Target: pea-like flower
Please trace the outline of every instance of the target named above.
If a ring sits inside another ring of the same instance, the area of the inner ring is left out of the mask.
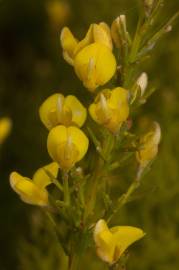
[[[75,56],[74,65],[75,71],[77,75],[87,89],[92,92],[99,86],[101,86],[108,82],[111,79],[115,72],[116,68],[116,61],[114,56],[109,49],[109,48],[102,44],[96,42],[86,47],[78,53],[76,57]]]
[[[146,167],[149,163],[151,161],[155,158],[158,152],[158,148],[161,138],[161,132],[160,125],[156,122],[154,122],[151,128],[148,133],[147,133],[142,136],[141,136],[139,144],[140,144],[140,148],[139,149],[136,153],[136,157],[141,167]]]
[[[62,170],[67,171],[71,169],[74,165],[74,164],[82,159],[86,153],[88,149],[89,140],[88,139],[84,133],[79,128],[71,126],[70,127],[66,127],[62,125],[61,125],[54,127],[49,133],[47,142],[47,146],[49,154],[53,160],[57,162]]]
[[[127,120],[129,113],[128,95],[128,91],[126,89],[119,87],[117,87],[112,90],[106,89],[99,93],[96,98],[94,102],[90,105],[89,110],[90,114],[94,121],[101,125],[105,127],[113,133],[117,133],[119,130],[123,122]]]
[[[45,171],[49,172],[55,179],[57,176],[59,167],[57,163],[53,162],[37,170],[34,175],[32,179],[23,176],[16,172],[12,172],[10,175],[10,184],[13,190],[20,196],[21,200],[25,202],[26,203],[34,205],[43,206],[43,207],[48,205],[48,192],[46,188],[48,185],[52,183],[51,180],[50,176]]]
[[[4,117],[0,119],[0,145],[1,145],[9,134],[11,130],[12,125],[12,121],[7,117]]]
[[[83,125],[86,119],[87,113],[86,109],[76,97],[72,95],[69,95],[65,98],[62,94],[56,93],[46,99],[40,107],[39,111],[40,117],[40,118],[43,123],[49,130],[56,126],[60,124],[67,126],[74,125],[80,127]]]
[[[111,51],[112,49],[112,41],[110,33],[110,29],[106,23],[102,22],[98,24],[91,24],[89,28],[85,37],[80,41],[79,41],[74,37],[72,33],[68,27],[64,27],[61,32],[61,36],[60,37],[61,43],[63,50],[63,54],[64,58],[69,64],[73,65],[74,63],[74,59],[78,52],[80,51],[87,46],[93,43],[98,42],[102,44],[107,46]]]
[[[129,226],[117,226],[110,228],[109,229],[105,221],[106,220],[99,220],[96,225],[94,231],[94,239],[96,246],[97,255],[104,261],[110,264],[110,265],[118,261],[121,256],[125,251],[128,247],[136,241],[142,238],[145,234],[141,229],[135,227]]]
[[[116,69],[116,61],[114,56],[112,52],[112,42],[110,32],[108,25],[104,23],[98,24],[92,24],[89,29],[84,39],[79,42],[73,35],[70,30],[66,27],[62,30],[61,37],[61,42],[63,50],[63,54],[64,58],[69,64],[73,65],[76,73],[79,78],[83,83],[86,88],[91,91],[94,91],[98,86],[103,85],[109,81],[115,73]]]

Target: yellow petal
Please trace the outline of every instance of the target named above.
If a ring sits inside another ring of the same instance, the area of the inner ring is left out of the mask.
[[[120,252],[120,257],[126,249],[132,244],[143,237],[144,237],[145,233],[140,229],[135,227],[129,226],[117,226],[110,229],[111,233],[113,234],[117,245]]]
[[[34,184],[31,180],[27,178],[22,176],[16,172],[12,172],[10,176],[10,184],[13,189],[20,197],[24,202],[34,205],[44,206],[48,205],[48,193],[45,189],[41,189]]]
[[[149,162],[155,158],[158,152],[158,146],[160,142],[161,138],[161,130],[159,124],[156,122],[154,122],[153,125],[148,133],[144,134],[140,139],[140,148],[136,153],[136,157],[141,166],[143,167],[147,166]]]
[[[112,42],[109,28],[108,28],[107,24],[103,23],[98,24],[94,24],[93,28],[94,42],[98,42],[103,44],[109,48],[111,51],[112,49]]]
[[[126,17],[125,15],[121,15],[115,19],[112,24],[111,29],[111,35],[114,42],[117,48],[120,48],[123,44],[124,40],[123,42],[123,36],[127,34],[126,21]]]
[[[57,163],[55,162],[53,162],[37,170],[34,175],[32,181],[41,189],[45,188],[48,185],[52,183],[50,176],[46,173],[48,172],[55,178],[57,178],[58,171],[59,167]]]
[[[79,42],[75,49],[74,55],[75,53],[75,55],[85,47],[92,43],[93,41],[94,43],[93,38],[93,24],[91,24],[84,39]]]
[[[1,118],[0,121],[0,143],[1,145],[9,134],[11,130],[12,125],[12,121],[9,118],[5,117],[3,118]]]
[[[115,123],[120,125],[123,122],[127,120],[129,113],[128,95],[128,91],[125,89],[118,87],[111,91],[111,95],[108,102],[109,106],[113,111],[113,116],[115,113],[116,119],[116,121],[114,116],[114,130],[115,128]]]
[[[108,230],[109,230],[107,225],[105,221],[106,220],[100,219],[96,224],[94,230],[94,239],[96,243],[98,241],[98,237],[101,233],[102,232]]]
[[[99,220],[96,225],[94,231],[94,239],[96,246],[98,255],[102,260],[111,264],[113,261],[113,257],[115,249],[115,244],[112,233],[110,231],[105,221],[106,220]]]
[[[126,89],[119,87],[115,88],[111,91],[111,94],[109,100],[109,106],[114,109],[119,109],[123,104],[124,103],[128,103],[128,91]]]
[[[68,27],[64,27],[61,32],[60,38],[62,47],[64,52],[64,53],[68,55],[69,59],[71,59],[71,61],[69,61],[69,64],[71,64],[73,60],[74,54],[75,49],[78,43],[77,39],[75,38]]]
[[[89,141],[86,135],[79,129],[75,127],[69,127],[68,130],[68,135],[70,139],[74,144],[77,148],[79,153],[77,159],[77,161],[79,161],[83,158],[86,153],[88,149],[89,143]]]
[[[40,118],[43,124],[50,130],[50,129],[58,124],[57,113],[56,115],[57,109],[57,103],[59,98],[62,98],[60,99],[64,100],[64,96],[60,94],[56,93],[46,99],[40,107],[39,112]]]
[[[70,95],[66,97],[65,97],[61,94],[54,94],[45,100],[43,104],[41,106],[39,110],[40,118],[43,123],[49,130],[54,127],[60,124],[67,126],[71,125],[75,125],[81,127],[84,123],[86,119],[87,114],[85,108],[75,96]]]
[[[141,229],[129,226],[117,226],[110,229],[108,227],[105,221],[106,220],[99,220],[96,224],[94,231],[94,239],[96,246],[98,256],[104,261],[110,263],[108,264],[112,264],[116,262],[127,248],[133,243],[143,237],[145,234]]]
[[[72,123],[76,124],[79,127],[81,127],[84,123],[86,119],[87,115],[87,113],[86,109],[81,103],[75,96],[70,95],[66,97],[65,101],[65,105],[69,108],[71,109],[72,113]]]
[[[109,48],[104,45],[100,43],[94,43],[90,45],[89,45],[83,49],[77,54],[75,58],[74,65],[75,71],[77,75],[82,81],[85,87],[91,91],[94,91],[98,86],[103,85],[109,81],[112,77],[114,74],[116,70],[116,61],[114,56]]]
[[[113,133],[114,133],[118,132],[123,122],[127,120],[129,113],[128,95],[128,91],[125,89],[118,87],[112,90],[106,89],[100,92],[96,98],[94,103],[90,105],[89,110],[90,114],[94,121],[104,126]]]
[[[96,114],[96,104],[92,103],[89,107],[89,111],[90,115],[94,121],[98,123],[99,124],[100,124],[100,120],[99,122],[97,115]]]
[[[102,27],[105,32],[106,32],[110,39],[111,39],[111,32],[110,27],[104,22],[102,22],[98,24],[100,25],[98,26]]]
[[[54,128],[50,131],[47,142],[47,146],[49,154],[52,158],[53,160],[57,162],[62,169],[67,170],[71,169],[74,165],[75,163],[79,161],[83,158],[87,151],[89,142],[87,137],[86,136],[81,130],[76,127],[66,127],[61,125]]]

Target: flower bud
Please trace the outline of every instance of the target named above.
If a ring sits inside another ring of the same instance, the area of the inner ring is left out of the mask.
[[[144,134],[140,139],[140,148],[136,153],[136,157],[141,167],[146,167],[149,163],[151,161],[155,158],[158,152],[158,146],[160,142],[161,138],[161,130],[159,124],[156,122],[154,122],[152,127],[151,128],[148,133]]]
[[[137,80],[136,84],[137,82],[137,84],[140,88],[141,92],[141,96],[143,96],[148,85],[148,78],[147,73],[143,72],[139,77]]]
[[[1,145],[9,134],[11,130],[12,125],[12,121],[9,118],[5,117],[3,118],[1,118],[0,121],[0,145]]]
[[[117,48],[120,48],[122,45],[122,43],[126,42],[126,38],[128,35],[126,24],[126,17],[125,15],[121,15],[115,19],[112,24],[111,29],[111,35],[114,42]]]
[[[97,255],[104,261],[110,264],[111,265],[118,261],[121,256],[128,247],[135,242],[143,237],[144,237],[145,233],[140,229],[135,227],[127,226],[116,226],[109,229],[105,221],[106,220],[99,220],[96,224],[95,228],[94,229],[94,239],[96,246]]]
[[[144,5],[146,16],[149,16],[150,15],[156,1],[154,0],[144,0]]]
[[[75,127],[67,127],[60,125],[53,128],[48,135],[47,146],[49,154],[53,160],[57,162],[62,170],[67,171],[71,169],[75,164],[75,163],[79,161],[83,158],[87,151],[89,142],[87,137],[86,136],[79,128]]]
[[[128,95],[128,91],[127,90],[123,88],[118,87],[111,90],[107,89],[100,92],[96,98],[94,103],[90,105],[89,110],[90,114],[94,121],[101,125],[105,127],[113,133],[117,133],[119,130],[123,122],[127,120],[129,113]]]
[[[79,127],[81,127],[84,123],[86,119],[87,113],[85,108],[75,96],[69,95],[65,97],[61,94],[53,94],[53,95],[47,98],[40,107],[39,112],[40,118],[42,122],[49,130],[56,126],[60,124],[62,124],[66,126],[75,125]]]
[[[48,204],[48,193],[46,189],[47,186],[52,183],[50,178],[45,171],[46,169],[55,179],[57,176],[58,171],[58,167],[57,163],[53,162],[46,166],[37,170],[32,179],[32,180],[26,177],[21,176],[20,174],[16,172],[12,172],[10,175],[10,184],[12,188],[20,197],[22,201],[29,204],[41,206],[47,206]]]

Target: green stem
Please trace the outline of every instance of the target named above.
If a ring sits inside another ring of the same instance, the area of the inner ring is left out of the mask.
[[[115,215],[121,208],[121,207],[127,203],[130,197],[139,186],[140,184],[140,178],[141,174],[138,174],[137,178],[133,181],[127,190],[126,193],[123,194],[119,199],[118,206],[115,208],[113,212],[107,220],[107,222],[108,224]]]
[[[63,186],[57,181],[59,180],[53,179],[52,180],[52,181],[57,188],[61,191],[63,191]]]
[[[77,254],[74,254],[70,256],[69,255],[69,259],[68,270],[78,270],[79,268],[78,267],[80,258],[79,257]]]
[[[57,188],[61,191],[63,191],[63,187],[57,179],[55,178],[54,177],[50,172],[51,171],[49,171],[44,168],[45,173],[48,175],[52,182],[53,184],[54,182],[54,186],[55,184]]]
[[[67,203],[65,204],[69,206],[70,204],[70,192],[69,188],[68,173],[66,172],[64,172],[62,177],[63,179],[63,183],[64,197],[64,202]]]
[[[96,166],[96,169],[91,179],[91,181],[92,185],[88,196],[88,200],[86,204],[86,208],[84,214],[84,219],[83,217],[84,223],[88,217],[92,214],[96,201],[96,196],[98,184],[98,181],[102,171],[102,167],[104,163],[104,162],[99,156],[98,159]]]

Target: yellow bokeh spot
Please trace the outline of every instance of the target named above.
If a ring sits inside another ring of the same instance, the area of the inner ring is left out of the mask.
[[[9,134],[11,130],[12,126],[12,122],[11,119],[8,118],[8,117],[4,117],[0,119],[0,145],[1,145]]]
[[[65,2],[61,0],[49,0],[46,5],[46,9],[50,22],[51,23],[53,27],[58,28],[64,25],[68,19],[70,15],[70,6]]]

